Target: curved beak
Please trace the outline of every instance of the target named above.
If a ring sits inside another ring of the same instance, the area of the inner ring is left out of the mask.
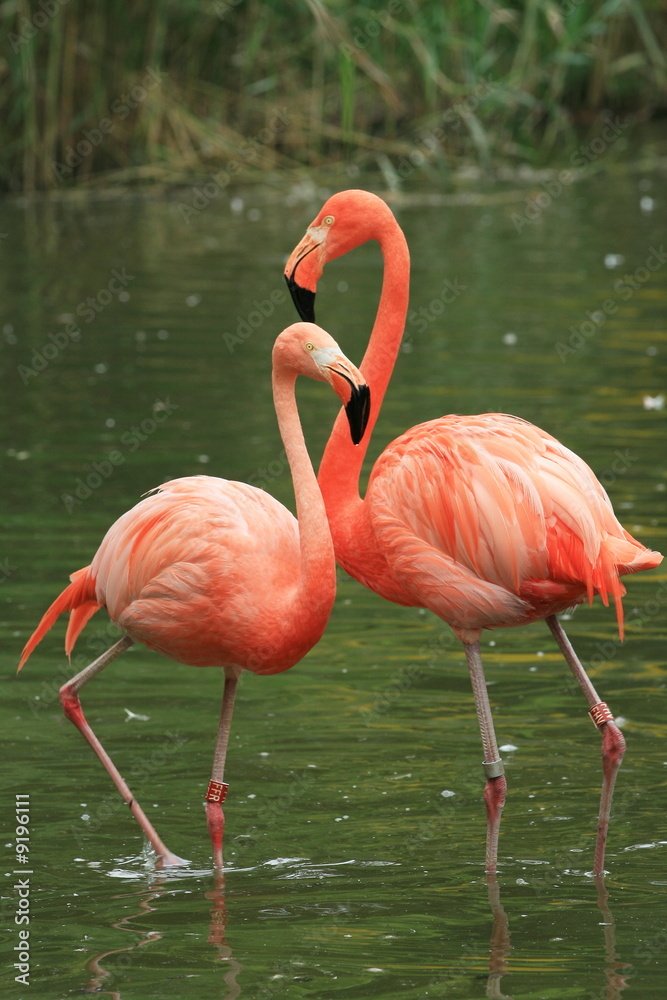
[[[367,425],[370,414],[370,390],[363,375],[336,346],[332,348],[321,348],[312,354],[323,375],[343,402],[350,429],[352,441],[356,446],[361,441]]]
[[[370,414],[370,389],[365,383],[360,385],[351,384],[351,398],[345,406],[346,413],[348,420],[352,440],[355,445],[360,443],[366,428]]]
[[[315,315],[314,306],[317,281],[322,272],[319,250],[322,242],[316,239],[310,229],[291,254],[285,266],[284,273],[288,288],[294,304],[302,321],[309,322],[315,322]]]
[[[315,313],[314,309],[315,293],[298,285],[293,276],[284,275],[293,303],[297,310],[300,319],[306,322],[315,322]]]

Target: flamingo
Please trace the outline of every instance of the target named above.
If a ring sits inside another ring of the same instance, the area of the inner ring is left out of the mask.
[[[318,642],[326,627],[335,597],[335,560],[325,509],[304,440],[295,399],[295,384],[298,373],[329,384],[344,403],[353,442],[361,440],[368,415],[369,393],[362,376],[327,333],[311,323],[296,323],[279,334],[273,349],[273,397],[280,430],[294,482],[298,521],[283,505],[262,490],[243,483],[206,476],[180,478],[163,484],[123,515],[110,527],[90,565],[71,574],[71,582],[46,612],[22,652],[19,670],[62,612],[70,611],[65,647],[68,656],[87,621],[102,605],[124,634],[114,645],[60,688],[60,698],[65,713],[93,748],[163,864],[177,864],[181,860],[167,849],[83,715],[79,690],[136,641],[174,660],[197,667],[222,666],[225,680],[219,727],[205,806],[215,865],[222,868],[223,803],[227,792],[224,768],[236,689],[242,669],[266,676],[291,668]]]
[[[492,413],[470,416],[449,415],[414,426],[389,444],[373,466],[364,499],[359,496],[359,475],[402,339],[409,294],[409,254],[405,237],[385,201],[368,192],[348,189],[328,199],[287,261],[284,274],[301,319],[313,320],[316,286],[326,263],[373,239],[378,242],[385,262],[381,299],[362,366],[373,395],[365,442],[355,450],[345,441],[340,416],[336,421],[324,453],[318,477],[330,523],[337,562],[370,590],[397,604],[430,609],[452,628],[464,647],[473,690],[484,755],[487,871],[496,872],[499,827],[507,786],[491,715],[480,649],[481,630],[515,626],[545,619],[589,704],[591,718],[602,734],[603,777],[593,874],[602,874],[613,787],[626,745],[607,705],[601,700],[574,651],[556,614],[599,594],[605,605],[614,600],[621,641],[623,637],[623,586],[618,576],[653,568],[663,559],[630,536],[615,518],[608,495],[583,460],[543,430],[515,416]]]

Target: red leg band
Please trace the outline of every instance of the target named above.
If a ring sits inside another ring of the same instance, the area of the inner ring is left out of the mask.
[[[599,702],[591,707],[589,714],[594,724],[597,728],[601,728],[606,722],[613,722],[613,715],[605,702]]]
[[[229,785],[228,783],[220,782],[210,779],[205,799],[207,801],[221,804],[225,801]]]

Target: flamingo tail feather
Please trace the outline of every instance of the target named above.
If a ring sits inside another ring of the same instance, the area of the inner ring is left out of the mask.
[[[96,599],[94,579],[89,575],[89,567],[85,567],[70,575],[71,582],[49,607],[23,649],[18,668],[20,670],[48,630],[53,626],[60,614],[67,611],[71,612],[66,635],[65,649],[69,658],[78,636],[89,619],[102,606]]]

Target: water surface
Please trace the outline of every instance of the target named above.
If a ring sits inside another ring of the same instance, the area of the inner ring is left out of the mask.
[[[501,834],[499,880],[488,883],[483,871],[484,831],[479,736],[463,653],[446,626],[429,614],[388,604],[342,574],[330,629],[303,663],[276,678],[244,677],[229,746],[224,881],[213,873],[201,801],[207,784],[221,696],[219,672],[183,667],[136,646],[83,692],[87,715],[171,848],[189,860],[187,868],[168,874],[155,871],[135,825],[91,752],[60,712],[56,690],[70,671],[62,651],[64,620],[48,635],[18,680],[13,671],[22,644],[71,571],[88,563],[108,526],[147,490],[174,476],[206,473],[253,482],[292,506],[291,488],[269,394],[270,349],[277,332],[296,318],[283,287],[281,265],[319,206],[248,190],[211,204],[187,224],[179,207],[185,196],[0,205],[2,308],[2,601],[4,920],[7,955],[18,943],[14,796],[30,794],[30,986],[7,980],[6,996],[59,999],[90,991],[121,998],[426,997],[602,998],[663,996],[667,923],[664,569],[629,580],[627,643],[617,644],[613,612],[600,606],[579,609],[567,627],[602,696],[623,719],[629,747],[617,786],[604,886],[590,878],[600,776],[599,739],[545,625],[484,635],[484,652],[499,742],[506,747],[509,790]],[[409,425],[448,412],[505,411],[535,421],[583,456],[605,483],[623,523],[649,547],[665,548],[665,379],[667,267],[651,254],[662,251],[665,219],[656,177],[631,174],[570,187],[529,226],[514,223],[528,193],[498,203],[396,207],[413,255],[411,310],[405,342],[368,458]],[[378,247],[369,245],[329,266],[318,293],[318,319],[359,362],[382,280]],[[319,384],[300,386],[300,408],[312,456],[321,454],[337,404]],[[103,611],[87,627],[72,662],[78,669],[114,640]]]

